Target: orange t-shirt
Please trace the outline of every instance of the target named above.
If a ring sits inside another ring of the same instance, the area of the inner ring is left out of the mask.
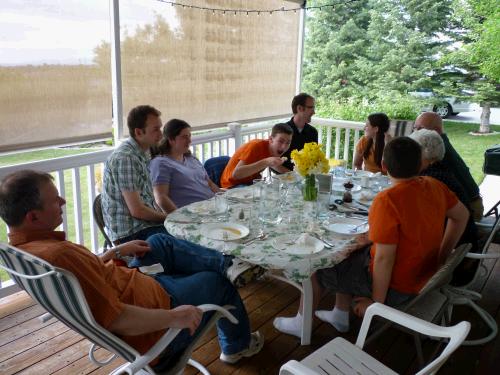
[[[369,153],[368,158],[363,157],[363,169],[367,171],[374,172],[372,173],[382,172],[382,169],[376,164],[375,159],[375,154],[374,156],[375,148],[373,143]],[[359,155],[363,155],[365,148],[369,138],[363,135],[359,140],[356,146],[356,151]]]
[[[237,149],[235,153],[231,158],[223,172],[221,178],[221,187],[228,188],[241,184],[248,184],[252,183],[253,179],[261,178],[260,172],[242,179],[234,179],[232,176],[234,170],[241,159],[246,164],[251,164],[268,157],[272,156],[269,150],[269,140],[256,139],[248,142]]]
[[[457,197],[441,182],[430,177],[417,177],[400,183],[378,194],[374,200],[369,212],[369,239],[375,243],[371,248],[370,272],[373,272],[373,261],[376,251],[376,243],[385,244],[397,244],[396,257],[392,272],[390,287],[402,293],[417,294],[439,267],[438,259],[439,251],[444,231],[446,212],[458,202]]]
[[[84,247],[65,240],[65,232],[49,231],[27,233],[17,232],[9,234],[9,240],[12,245],[20,248],[48,262],[54,266],[65,269],[73,273],[78,279],[90,309],[96,321],[104,328],[108,328],[122,312],[125,304],[129,304],[146,308],[170,309],[170,298],[164,289],[154,279],[139,272],[135,269],[117,266],[111,260],[105,263],[97,256]],[[119,336],[143,355],[163,334],[165,330],[135,336]]]

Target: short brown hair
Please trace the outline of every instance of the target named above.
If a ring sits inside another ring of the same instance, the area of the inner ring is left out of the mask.
[[[135,129],[144,129],[146,125],[147,118],[150,114],[157,117],[161,116],[161,112],[155,108],[149,105],[141,105],[131,109],[127,117],[127,124],[129,131],[130,136],[135,139]]]
[[[421,163],[421,147],[416,141],[408,137],[399,137],[388,142],[384,149],[383,160],[390,176],[397,178],[408,178],[416,176],[419,174]]]
[[[53,177],[48,173],[31,170],[21,170],[10,174],[3,179],[0,185],[0,215],[5,222],[10,226],[14,227],[20,225],[29,211],[43,208],[43,203],[40,197],[40,185],[53,181]]]
[[[283,133],[289,135],[293,135],[293,131],[291,127],[287,124],[283,123],[279,123],[274,125],[271,131],[271,136],[273,137],[277,135],[278,134]]]
[[[307,99],[311,99],[314,100],[314,98],[310,95],[306,93],[300,93],[293,98],[291,105],[293,114],[296,114],[297,112],[297,108],[299,105],[303,106],[307,105],[306,104]]]

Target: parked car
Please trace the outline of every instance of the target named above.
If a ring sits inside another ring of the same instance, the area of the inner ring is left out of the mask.
[[[421,89],[416,91],[410,93],[410,94],[420,98],[433,99],[432,102],[435,104],[430,104],[422,109],[422,111],[432,111],[438,114],[443,118],[447,118],[451,115],[455,115],[461,112],[468,112],[472,111],[472,103],[462,101],[455,97],[449,97],[441,98],[437,97],[435,93],[430,89]],[[466,95],[468,93],[463,93]]]

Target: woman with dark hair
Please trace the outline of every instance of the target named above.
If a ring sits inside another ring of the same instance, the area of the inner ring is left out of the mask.
[[[191,127],[187,122],[177,119],[172,119],[165,124],[162,138],[157,149],[153,151],[153,155],[158,155],[151,160],[149,167],[155,200],[158,205],[167,213],[191,203],[208,199],[214,196],[214,193],[220,191],[219,187],[211,181],[200,161],[193,156],[189,148],[191,144]]]
[[[377,172],[382,172],[382,165],[381,167],[382,156],[386,141],[391,138],[390,137],[387,132],[389,129],[390,121],[387,115],[383,113],[373,113],[368,116],[365,127],[365,133],[356,146],[354,161],[354,167],[376,173]]]

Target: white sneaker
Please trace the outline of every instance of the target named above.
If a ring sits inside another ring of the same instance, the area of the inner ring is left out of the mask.
[[[220,360],[226,363],[233,364],[237,362],[244,357],[250,357],[258,353],[263,348],[264,342],[264,336],[257,331],[251,334],[251,338],[250,343],[248,348],[234,354],[228,354],[220,353]]]
[[[265,271],[265,269],[259,266],[248,263],[237,258],[233,258],[232,263],[226,271],[226,275],[227,277],[235,287],[239,288],[244,286],[250,282],[260,277]]]

